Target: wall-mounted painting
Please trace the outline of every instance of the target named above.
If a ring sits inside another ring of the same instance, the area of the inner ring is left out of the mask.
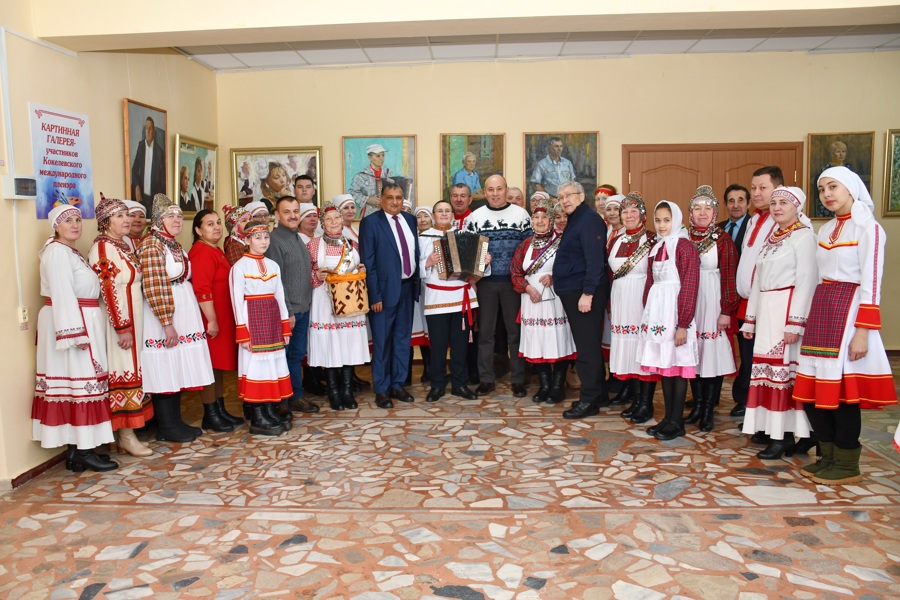
[[[450,188],[459,183],[467,184],[471,189],[473,199],[477,200],[485,198],[482,186],[487,178],[494,174],[505,175],[505,134],[441,134],[441,189],[439,198],[433,200],[448,199]]]
[[[166,194],[167,152],[167,114],[165,110],[125,98],[123,105],[125,155],[125,171],[126,195],[128,199],[140,202],[147,208],[147,215],[151,213],[153,196],[158,193]]]
[[[885,175],[883,209],[882,216],[889,217],[900,216],[900,129],[890,129],[887,133],[885,149]]]
[[[416,135],[401,135],[397,136],[346,136],[342,137],[343,147],[343,174],[344,190],[353,196],[357,207],[357,219],[380,209],[380,201],[381,191],[385,183],[395,183],[403,189],[404,197],[415,208],[417,200],[416,185]]]
[[[285,195],[296,195],[301,202],[308,202],[319,206],[319,198],[324,197],[319,185],[322,175],[322,147],[282,147],[280,148],[240,148],[231,150],[232,167],[233,196],[230,203],[243,206],[255,200],[261,200],[267,204],[271,213],[278,197]],[[294,194],[293,187],[295,177],[305,174],[313,179],[314,187],[312,191],[304,191],[305,196]]]
[[[195,213],[205,208],[215,209],[215,188],[217,172],[217,147],[213,144],[176,134],[176,150],[175,197],[178,201],[181,208],[185,213]]]
[[[871,194],[872,169],[874,157],[874,132],[864,132],[808,134],[808,170],[810,177],[807,193],[807,215],[813,219],[829,219],[834,217],[834,213],[825,208],[818,199],[817,180],[822,171],[833,166],[843,166],[857,173]]]
[[[559,184],[571,180],[580,182],[590,197],[597,185],[597,176],[599,167],[598,150],[598,132],[560,132],[556,133],[524,133],[525,169],[527,189],[526,198],[530,198],[535,191],[544,191],[556,199]]]

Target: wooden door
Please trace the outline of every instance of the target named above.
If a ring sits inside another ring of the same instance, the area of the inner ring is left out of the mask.
[[[785,177],[785,185],[803,185],[803,142],[775,142],[770,143],[701,144],[639,145],[623,145],[623,193],[638,191],[643,195],[649,211],[659,200],[666,199],[676,202],[687,216],[687,205],[698,185],[710,184],[720,201],[724,203],[724,190],[734,182],[749,188],[753,172],[763,166],[776,165],[781,167]]]

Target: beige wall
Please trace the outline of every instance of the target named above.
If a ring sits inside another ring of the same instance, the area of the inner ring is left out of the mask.
[[[473,63],[387,68],[276,71],[218,75],[219,144],[223,156],[233,147],[312,145],[324,146],[324,196],[341,193],[341,135],[418,134],[419,202],[433,202],[439,193],[440,133],[506,133],[506,170],[511,185],[523,185],[523,132],[596,130],[600,132],[600,180],[621,186],[622,144],[805,141],[808,132],[876,131],[873,196],[880,205],[883,183],[885,129],[899,127],[900,52],[809,55],[804,53],[645,56],[619,59],[504,63]],[[900,219],[883,220],[889,239],[883,295],[890,300],[900,294]],[[900,313],[890,302],[885,302],[884,339],[889,349],[900,349]],[[231,190],[230,174],[222,169],[219,190]]]
[[[216,88],[214,73],[178,55],[128,54],[83,54],[73,58],[9,34],[8,38],[10,103],[16,170],[24,174],[33,173],[27,102],[33,101],[86,114],[90,117],[95,195],[102,191],[113,198],[124,195],[124,175],[122,98],[127,97],[168,110],[169,153],[173,152],[175,132],[206,140],[217,139]],[[4,399],[0,404],[0,485],[45,461],[56,452],[41,450],[37,443],[31,441],[30,410],[34,386],[35,352],[35,326],[42,299],[39,295],[39,274],[36,254],[50,232],[47,220],[36,220],[34,203],[2,200],[0,204],[0,222],[5,224],[0,263],[0,336],[3,341],[0,379],[3,383]],[[30,312],[31,326],[27,331],[20,331],[16,318],[17,300],[11,231],[13,210],[17,211],[24,303]],[[96,233],[95,221],[88,221],[79,248],[86,254]],[[19,23],[8,25],[20,31],[24,16]],[[6,140],[2,139],[3,154],[4,158]]]

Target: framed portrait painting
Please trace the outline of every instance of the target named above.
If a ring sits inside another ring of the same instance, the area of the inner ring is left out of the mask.
[[[233,194],[232,203],[243,206],[255,200],[263,200],[272,212],[277,197],[288,194],[294,195],[293,184],[295,177],[303,174],[312,178],[314,186],[310,197],[297,196],[301,203],[308,202],[319,206],[320,198],[324,197],[319,185],[322,172],[322,147],[281,147],[279,148],[240,148],[231,150]]]
[[[885,149],[885,174],[883,206],[882,216],[893,217],[900,216],[900,129],[889,129],[887,133]]]
[[[441,184],[440,199],[448,199],[450,188],[459,183],[466,183],[471,190],[473,199],[484,199],[484,193],[482,187],[486,179],[494,174],[505,175],[505,134],[441,134]]]
[[[590,199],[596,186],[599,166],[598,153],[598,132],[562,132],[558,133],[524,133],[526,186],[526,200],[536,191],[546,191],[553,199],[557,197],[559,183],[570,180],[577,181],[583,185]]]
[[[401,135],[399,136],[346,136],[342,137],[344,191],[353,196],[357,209],[357,218],[361,219],[368,213],[376,211],[380,208],[381,191],[385,183],[394,183],[400,186],[403,191],[404,197],[415,208],[417,199],[416,152],[416,135]]]
[[[148,216],[151,212],[153,196],[158,193],[167,194],[167,114],[165,110],[125,98],[123,102],[126,198],[143,203],[147,210]]]
[[[176,153],[174,185],[175,194],[172,200],[177,200],[183,212],[188,213],[195,213],[205,208],[215,209],[215,190],[217,171],[217,147],[213,144],[176,134]]]
[[[835,166],[844,166],[858,174],[871,194],[872,173],[874,154],[874,131],[866,132],[808,134],[808,170],[810,177],[807,192],[807,201],[806,214],[813,219],[829,219],[834,217],[834,213],[826,209],[818,199],[817,182],[819,176],[825,169]]]

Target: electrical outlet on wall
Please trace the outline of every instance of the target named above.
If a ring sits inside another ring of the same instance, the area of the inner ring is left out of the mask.
[[[18,321],[20,325],[26,325],[29,321],[28,309],[24,306],[18,306]]]

